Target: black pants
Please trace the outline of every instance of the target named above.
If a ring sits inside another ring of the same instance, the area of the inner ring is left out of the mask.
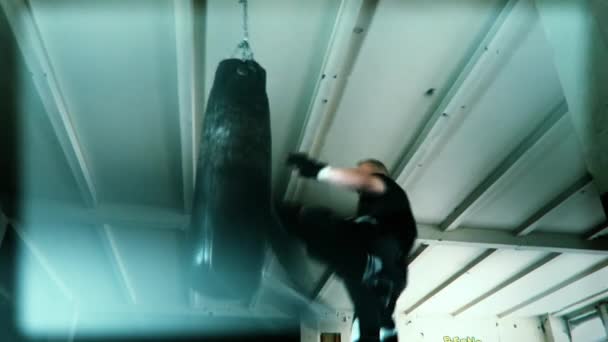
[[[406,283],[406,268],[402,261],[402,252],[396,239],[389,237],[377,237],[379,227],[369,224],[358,224],[336,217],[329,209],[321,208],[305,208],[301,210],[293,210],[289,213],[279,213],[287,229],[302,240],[306,245],[309,255],[325,263],[334,270],[337,275],[342,278],[355,308],[355,315],[359,320],[361,336],[378,336],[380,328],[394,328],[394,322],[392,316],[398,296],[405,287]],[[362,283],[362,279],[369,253],[381,258],[384,267],[392,269],[395,287],[387,305],[385,300],[374,289]]]

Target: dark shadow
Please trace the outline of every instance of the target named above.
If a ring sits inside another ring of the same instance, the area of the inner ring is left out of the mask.
[[[7,216],[12,217],[19,216],[18,207],[20,191],[19,148],[18,131],[17,91],[18,85],[16,71],[17,50],[12,36],[5,19],[4,12],[0,11],[0,210]],[[0,340],[5,341],[17,341],[21,340],[15,321],[15,274],[16,238],[12,229],[7,228],[4,238],[0,240],[0,288],[4,294],[0,298]]]

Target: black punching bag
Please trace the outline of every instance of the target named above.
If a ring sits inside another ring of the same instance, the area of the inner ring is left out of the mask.
[[[221,62],[216,71],[205,114],[197,167],[192,217],[188,238],[190,245],[188,258],[191,287],[202,294],[218,298],[248,300],[259,287],[266,246],[266,232],[269,225],[273,224],[271,210],[271,142],[269,105],[266,93],[266,71],[254,60],[227,59]]]

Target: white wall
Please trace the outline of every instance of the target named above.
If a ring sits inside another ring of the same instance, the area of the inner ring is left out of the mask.
[[[340,333],[341,337],[341,341],[345,342],[350,341],[350,337],[352,320],[352,312],[337,312],[335,313],[327,313],[317,317],[304,318],[301,322],[301,342],[320,342],[320,333]]]
[[[545,338],[541,326],[541,321],[537,319],[503,319],[489,318],[475,319],[453,318],[450,316],[425,316],[423,317],[401,315],[397,317],[397,325],[399,333],[399,339],[402,341],[436,341],[440,342],[457,341],[491,342],[508,341],[545,342]]]
[[[491,342],[512,341],[543,342],[547,341],[541,325],[541,320],[536,318],[504,319],[487,318],[476,319],[453,318],[449,316],[409,316],[401,315],[396,318],[399,332],[399,340],[410,342],[420,341],[429,342]],[[350,333],[351,315],[343,317],[338,315],[334,316],[330,315],[307,321],[303,320],[301,324],[301,342],[320,342],[320,332],[340,332],[342,341],[350,341]],[[345,322],[342,318],[346,318]]]
[[[569,342],[570,338],[568,334],[568,328],[564,320],[550,315],[540,318],[542,322],[545,329],[545,333],[547,342]]]

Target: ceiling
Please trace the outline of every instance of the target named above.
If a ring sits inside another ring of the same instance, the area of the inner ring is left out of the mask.
[[[353,211],[355,195],[310,182],[295,182],[283,164],[287,153],[297,150],[309,151],[333,165],[349,166],[368,156],[384,160],[408,194],[421,234],[409,265],[411,280],[397,307],[409,315],[531,316],[555,312],[563,314],[606,297],[608,279],[605,219],[597,188],[589,174],[553,60],[553,51],[531,0],[371,1],[249,1],[250,38],[257,61],[266,69],[271,116],[274,195],[325,205],[345,215]],[[3,117],[4,169],[16,176],[22,221],[18,236],[28,249],[23,282],[35,292],[38,277],[47,277],[63,295],[79,302],[80,325],[86,328],[103,308],[116,314],[104,324],[118,328],[126,323],[122,316],[135,311],[191,327],[211,311],[216,315],[245,315],[250,308],[188,296],[177,255],[190,210],[200,124],[217,64],[233,54],[242,35],[241,10],[236,1],[75,1],[3,1],[0,23],[3,107]],[[295,283],[275,259],[268,260],[255,314],[283,318],[287,309],[276,305],[277,298],[291,298],[295,305],[311,300],[336,310],[352,310],[342,284],[317,262],[306,258],[293,268],[304,269]],[[36,222],[37,217],[72,215],[75,223]],[[23,318],[41,330],[47,316]],[[34,311],[42,300],[29,300],[24,306]],[[593,293],[605,293],[572,306]]]

